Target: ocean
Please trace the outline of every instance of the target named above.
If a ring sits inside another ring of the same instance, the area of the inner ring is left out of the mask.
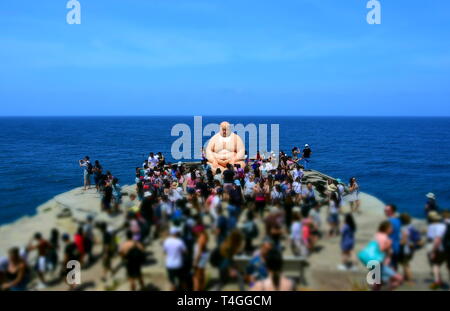
[[[302,146],[307,142],[313,150],[311,168],[347,182],[351,176],[357,177],[361,190],[375,196],[384,201],[396,204],[401,212],[407,212],[416,217],[422,217],[426,193],[435,192],[440,208],[450,208],[450,118],[318,117],[203,117],[203,126],[209,123],[219,123],[225,119],[233,124],[269,124],[279,124],[279,136],[280,150],[290,153],[293,146]],[[111,171],[124,184],[133,184],[135,167],[140,166],[150,151],[163,153],[169,161],[173,161],[170,153],[172,144],[177,138],[170,135],[174,124],[183,123],[190,125],[193,133],[194,117],[171,117],[10,117],[0,118],[2,133],[0,137],[0,223],[7,223],[26,215],[35,213],[36,207],[58,194],[82,185],[82,171],[77,161],[88,154],[92,161],[99,160],[105,169]],[[270,134],[267,142],[270,147]]]

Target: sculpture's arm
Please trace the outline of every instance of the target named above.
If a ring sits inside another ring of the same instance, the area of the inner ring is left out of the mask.
[[[205,152],[207,160],[213,164],[217,164],[217,160],[215,155],[213,151],[212,151],[214,147],[215,141],[214,137],[213,139],[212,137],[208,144]]]
[[[240,161],[244,159],[245,157],[245,147],[242,140],[240,136],[236,134],[236,152],[235,159],[236,161]]]

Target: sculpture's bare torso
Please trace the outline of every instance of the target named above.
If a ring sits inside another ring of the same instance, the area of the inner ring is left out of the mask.
[[[230,125],[226,122],[222,122],[220,125],[220,132],[213,136],[210,140],[206,149],[206,155],[209,164],[210,164],[214,172],[218,167],[223,171],[226,167],[227,164],[239,164],[244,167],[245,148],[241,138],[236,134],[230,132]]]

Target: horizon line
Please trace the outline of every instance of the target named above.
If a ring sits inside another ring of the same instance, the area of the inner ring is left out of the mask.
[[[8,115],[0,116],[0,118],[68,118],[72,117],[81,118],[88,118],[103,117],[105,118],[124,117],[189,117],[201,116],[202,117],[230,117],[234,118],[241,117],[286,117],[290,118],[301,117],[319,117],[328,118],[332,117],[339,118],[449,118],[450,115],[443,115],[439,116],[433,115],[369,115],[245,115],[200,115],[196,114],[190,115],[182,114],[178,115],[163,114],[159,115]]]

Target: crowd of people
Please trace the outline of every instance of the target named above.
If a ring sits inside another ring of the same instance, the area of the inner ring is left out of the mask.
[[[355,219],[360,211],[359,184],[353,176],[347,185],[340,180],[329,179],[326,185],[312,184],[306,177],[311,161],[311,148],[307,145],[302,149],[294,147],[289,155],[285,153],[261,155],[259,151],[254,159],[245,158],[245,167],[229,164],[223,169],[212,170],[204,156],[200,164],[178,163],[167,163],[163,155],[151,153],[141,166],[135,169],[136,194],[131,193],[126,201],[122,201],[123,194],[118,180],[108,170],[105,174],[98,160],[92,165],[88,156],[79,162],[83,169],[84,189],[90,189],[93,175],[96,189],[101,195],[101,209],[113,216],[124,215],[124,224],[116,229],[104,222],[97,223],[89,216],[81,223],[75,235],[61,234],[54,228],[47,241],[39,232],[25,248],[11,248],[8,257],[0,260],[0,285],[3,290],[25,290],[33,271],[42,289],[47,283],[46,274],[60,267],[59,280],[67,274],[67,261],[78,260],[84,268],[95,261],[93,246],[100,244],[104,281],[111,279],[116,271],[112,264],[114,259],[120,256],[132,290],[145,288],[142,269],[147,259],[147,249],[160,242],[164,252],[167,277],[173,290],[190,290],[223,289],[227,284],[236,283],[240,290],[295,290],[298,284],[283,274],[283,257],[288,253],[305,258],[314,253],[319,240],[339,236],[342,261],[336,268],[345,271],[357,270],[357,258],[365,265],[373,259],[381,263],[381,284],[375,284],[372,289],[395,288],[406,281],[413,282],[413,276],[409,265],[416,249],[426,245],[434,279],[433,290],[444,286],[439,267],[446,261],[450,270],[450,213],[440,213],[433,194],[428,194],[426,209],[429,224],[425,239],[417,228],[411,224],[411,218],[407,213],[398,214],[396,206],[392,204],[385,206],[386,220],[381,223],[371,242],[358,253],[354,254],[357,225]],[[217,282],[211,282],[206,273],[207,267],[217,270]],[[236,261],[236,254],[248,258],[246,268],[242,269]],[[35,250],[37,255],[33,270],[28,264],[27,256]],[[326,224],[322,223],[323,209],[326,209]],[[97,241],[95,230],[101,233],[101,240]],[[59,248],[63,248],[63,258],[59,258]],[[123,236],[123,242],[119,243],[119,235]]]

